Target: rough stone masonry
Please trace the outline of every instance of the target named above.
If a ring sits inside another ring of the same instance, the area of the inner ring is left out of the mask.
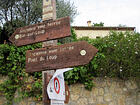
[[[95,83],[95,87],[93,87],[92,91],[89,91],[84,88],[84,85],[80,84],[76,84],[69,86],[70,90],[70,100],[69,104],[65,104],[68,105],[140,105],[140,86],[139,82],[133,80],[129,80],[125,81],[119,79],[103,78],[96,78],[92,81]],[[42,105],[42,102],[39,102],[34,100],[34,97],[26,99],[24,99],[17,103],[13,103],[13,105]],[[6,100],[3,94],[1,92],[0,94],[0,105],[5,105],[3,104],[7,101]],[[0,76],[0,83],[4,83],[2,82],[6,80],[6,77],[4,77]],[[18,92],[16,92],[15,97],[16,99],[18,96]]]

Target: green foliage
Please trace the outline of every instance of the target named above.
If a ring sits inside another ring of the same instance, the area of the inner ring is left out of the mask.
[[[89,66],[92,64],[90,64],[83,66],[75,67],[74,70],[70,71],[65,73],[65,79],[66,81],[69,85],[72,84],[79,82],[84,84],[86,89],[87,89],[91,90],[94,85],[92,81],[93,79],[93,70],[90,69],[93,69]]]
[[[57,18],[59,18],[63,17],[70,16],[71,20],[72,23],[73,21],[73,20],[76,16],[78,13],[76,8],[73,2],[72,4],[70,0],[56,0],[56,6],[57,14]]]
[[[11,36],[17,28],[25,26],[25,25],[24,21],[17,19],[12,21],[12,26],[10,22],[6,22],[3,26],[2,32],[3,34],[2,33],[3,38],[5,35],[7,38]],[[5,38],[5,40],[6,40],[6,39]]]
[[[136,78],[140,78],[140,34],[138,33],[134,33],[132,34],[127,32],[123,34],[124,33],[117,33],[113,32],[108,36],[103,38],[93,39],[89,39],[88,37],[84,37],[78,40],[84,40],[96,47],[98,49],[98,53],[97,54],[94,58],[88,65],[77,67],[75,67],[73,71],[68,71],[70,72],[65,73],[65,79],[69,82],[67,83],[72,84],[78,82],[85,84],[85,86],[87,89],[91,89],[94,85],[92,81],[93,77],[116,77],[122,79]]]
[[[9,0],[11,1],[7,0],[1,0],[0,3],[0,4],[4,4],[2,5],[0,5],[0,19],[2,20],[1,22],[3,23],[10,22],[10,25],[13,26],[13,20],[17,20],[15,19],[22,20],[26,26],[27,25],[34,23],[39,22],[41,21],[42,5],[42,0]]]
[[[0,34],[1,36],[2,29],[1,25],[0,28]]]
[[[119,23],[118,27],[128,27],[126,25],[120,24]]]
[[[2,25],[7,22],[10,22],[10,25],[13,26],[13,20],[21,20],[23,21],[25,25],[33,24],[36,23],[41,22],[42,18],[42,5],[43,0],[9,0],[11,1],[7,0],[0,0],[0,4],[4,4],[2,5],[0,5],[0,21]],[[65,17],[66,16],[70,16],[71,18],[71,22],[72,22],[74,18],[77,14],[77,10],[75,6],[74,7],[74,3],[70,2],[70,0],[56,0],[57,18]]]
[[[0,25],[0,43],[2,40],[2,27]]]
[[[0,0],[0,4],[4,4],[2,5],[0,5],[0,26],[1,24],[3,28],[2,31],[3,34],[0,34],[0,43],[3,43],[5,39],[8,43],[9,42],[8,40],[9,36],[11,36],[17,28],[33,24],[38,23],[42,21],[42,4],[43,0],[9,0]],[[73,21],[73,20],[78,13],[76,7],[75,8],[74,3],[70,2],[70,0],[57,0],[56,5],[56,10],[57,18],[59,18],[69,16],[71,20],[72,23]],[[69,40],[68,38],[65,40]]]
[[[132,34],[127,32],[125,34],[121,33],[116,33],[112,32],[109,36],[102,39],[97,39],[95,43],[95,47],[96,45],[99,50],[99,53],[98,53],[96,62],[99,67],[95,70],[95,74],[98,76],[105,77],[105,76],[110,77],[118,77],[123,79],[127,79],[131,77],[138,77],[139,79],[140,71],[140,38],[140,34],[136,33]]]
[[[3,45],[0,45],[0,74],[2,74],[4,76],[8,76],[8,80],[4,82],[4,83],[0,85],[0,92],[4,92],[3,93],[7,99],[7,105],[11,105],[14,97],[15,92],[17,89],[21,89],[22,95],[22,97],[25,97],[25,93],[26,94],[27,94],[26,96],[31,96],[30,93],[32,93],[34,95],[39,96],[35,94],[39,93],[42,89],[42,86],[38,84],[41,84],[41,77],[42,79],[41,73],[39,73],[27,74],[25,71],[25,58],[26,50],[32,50],[41,47],[41,44],[35,44],[31,46],[31,45],[21,47],[17,47],[12,45],[1,44]],[[29,86],[29,84],[32,84],[32,87]],[[32,78],[32,79],[29,78],[33,77]]]
[[[98,23],[92,23],[95,25],[92,25],[96,27],[99,26],[103,27],[104,25],[104,23],[102,22]]]
[[[14,97],[15,92],[17,88],[17,86],[14,82],[13,80],[7,80],[5,83],[1,84],[0,89],[1,92],[3,92],[5,96],[8,101],[7,100],[7,105],[11,105],[12,103],[12,101]]]

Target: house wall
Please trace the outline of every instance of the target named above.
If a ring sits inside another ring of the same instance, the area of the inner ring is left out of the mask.
[[[79,38],[87,36],[90,38],[96,39],[94,38],[98,37],[103,37],[108,36],[111,31],[109,30],[75,30],[75,32],[77,36],[77,38]],[[115,31],[118,32],[123,32],[123,33],[127,31],[123,30],[125,31],[122,30],[120,31]],[[131,31],[129,32],[133,32],[135,31]]]

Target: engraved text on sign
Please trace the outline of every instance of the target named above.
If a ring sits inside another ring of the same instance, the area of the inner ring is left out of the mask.
[[[71,35],[70,20],[70,18],[68,17],[64,17],[66,18],[61,18],[54,21],[49,22],[45,22],[33,25],[27,26],[20,28],[16,29],[15,33],[13,34],[12,35],[9,39],[9,40],[17,46],[28,45],[26,44],[31,44],[44,41],[55,39],[66,37]]]
[[[88,64],[89,62],[97,52],[97,49],[91,45],[84,41],[80,41],[82,42],[75,42],[67,44],[56,46],[49,47],[47,48],[42,48],[34,50],[30,50],[26,52],[26,72],[35,72],[39,71],[55,69],[59,69],[68,67],[72,67],[82,65]]]

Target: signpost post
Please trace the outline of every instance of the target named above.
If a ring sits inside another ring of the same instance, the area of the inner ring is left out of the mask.
[[[43,0],[43,11],[42,20],[46,22],[55,20],[56,18],[56,1],[54,0]],[[46,88],[48,84],[50,79],[49,77],[52,77],[55,71],[54,70],[50,70],[48,71],[44,71],[42,72],[43,78],[42,77],[43,87],[43,105],[50,105],[50,99],[48,98],[47,89],[48,88]],[[57,40],[50,40],[52,41],[47,41],[42,43],[42,47],[54,46],[57,45]],[[60,27],[59,34],[61,33],[61,29]],[[66,34],[66,32],[64,36],[67,35],[72,35],[70,34]],[[58,38],[59,35],[55,33],[55,36],[56,34]],[[68,26],[70,27],[70,23]],[[55,30],[51,30],[52,32]]]
[[[47,93],[46,94],[47,90],[46,88],[48,84],[55,71],[53,70],[48,71],[50,72],[42,72],[42,75],[43,79],[42,77],[43,82],[42,80],[43,84],[43,91],[42,89],[43,93],[42,96],[43,94],[43,105],[50,105],[50,100]]]
[[[56,18],[56,1],[54,0],[43,0],[43,14],[42,19],[45,20],[55,20]]]

